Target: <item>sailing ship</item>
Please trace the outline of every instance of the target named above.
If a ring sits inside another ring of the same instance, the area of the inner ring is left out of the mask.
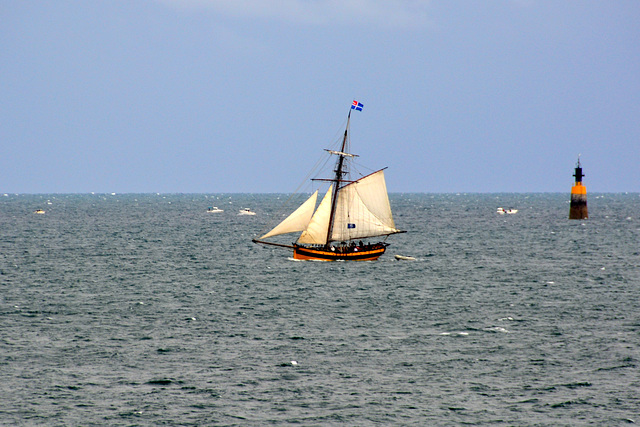
[[[363,104],[354,100],[349,112],[340,150],[324,150],[336,158],[333,178],[313,180],[331,183],[316,210],[319,189],[315,191],[309,199],[274,228],[252,242],[293,249],[293,258],[299,260],[312,260],[335,261],[339,260],[370,261],[378,259],[385,251],[388,245],[385,240],[389,235],[405,232],[396,228],[392,214],[384,176],[384,168],[351,181],[351,162],[357,155],[349,153],[349,127],[352,110],[361,111]],[[302,232],[292,245],[271,242],[264,240],[274,236]],[[383,241],[363,243],[363,240],[384,236]]]

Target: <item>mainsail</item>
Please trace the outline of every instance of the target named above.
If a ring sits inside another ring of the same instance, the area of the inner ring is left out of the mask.
[[[395,226],[388,197],[383,169],[358,180],[342,188],[339,193],[331,236],[331,241],[344,241],[392,234],[400,232]]]

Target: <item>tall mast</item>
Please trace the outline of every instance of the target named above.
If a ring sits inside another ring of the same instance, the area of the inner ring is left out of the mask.
[[[582,182],[582,177],[586,176],[582,173],[582,168],[580,162],[580,156],[578,156],[578,160],[575,168],[575,172],[574,175],[576,184]]]
[[[327,233],[326,244],[329,245],[331,235],[333,226],[336,208],[336,203],[338,195],[339,189],[339,185],[342,180],[344,159],[345,157],[345,152],[350,119],[351,110],[350,108],[348,116],[347,123],[344,134],[341,148],[335,171],[335,177],[333,181],[335,184],[334,186],[335,190],[332,196],[331,207],[329,222]]]

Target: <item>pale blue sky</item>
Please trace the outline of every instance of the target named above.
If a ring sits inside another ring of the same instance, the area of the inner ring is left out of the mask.
[[[387,0],[278,0],[0,1],[0,193],[175,192],[292,192],[341,130],[353,98],[366,107],[352,117],[352,151],[361,155],[359,163],[375,168],[388,166],[387,183],[391,192],[569,192],[576,158],[580,153],[589,192],[640,191],[640,1],[451,0],[431,1]]]

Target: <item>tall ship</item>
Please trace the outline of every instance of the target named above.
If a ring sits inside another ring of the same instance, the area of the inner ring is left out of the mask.
[[[339,150],[325,149],[328,153],[336,158],[333,177],[313,180],[328,182],[329,187],[316,209],[319,190],[315,191],[310,198],[275,227],[257,239],[251,240],[256,243],[292,249],[294,259],[300,260],[347,261],[368,261],[377,260],[385,251],[388,245],[386,241],[389,235],[405,232],[396,228],[392,214],[384,176],[384,168],[357,179],[351,178],[351,162],[358,156],[349,152],[349,128],[352,111],[362,111],[363,105],[355,100],[350,108],[344,133]],[[290,245],[264,240],[278,235],[302,232],[294,243]]]

